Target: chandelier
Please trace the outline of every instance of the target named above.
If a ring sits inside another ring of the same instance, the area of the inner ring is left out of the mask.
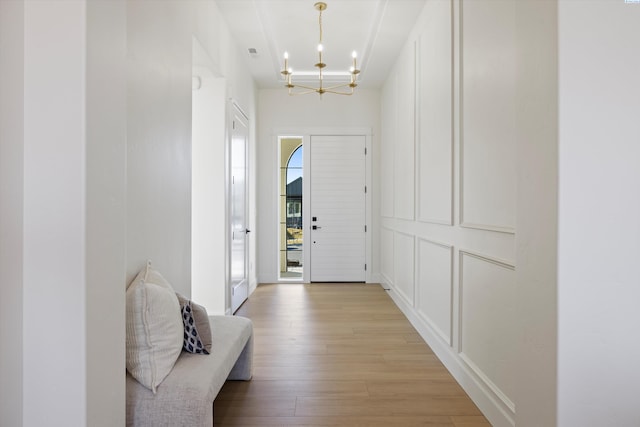
[[[357,68],[357,53],[353,50],[352,57],[353,62],[349,72],[351,81],[330,86],[324,86],[323,77],[323,69],[327,66],[323,61],[323,47],[322,12],[327,9],[327,4],[323,2],[316,2],[313,7],[319,12],[319,43],[317,47],[319,61],[314,65],[318,70],[318,83],[316,87],[308,86],[296,83],[292,80],[293,71],[289,66],[288,61],[289,57],[287,52],[284,53],[284,66],[281,73],[284,77],[286,82],[285,86],[288,90],[289,95],[301,95],[311,93],[317,93],[321,96],[325,93],[331,93],[341,95],[352,95],[357,84],[356,81],[357,75],[361,72]]]

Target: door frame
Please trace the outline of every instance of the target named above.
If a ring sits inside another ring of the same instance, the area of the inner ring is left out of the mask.
[[[279,140],[283,137],[294,135],[303,139],[303,147],[309,147],[311,136],[349,136],[360,135],[365,137],[365,146],[367,151],[366,162],[365,182],[367,187],[367,192],[365,196],[365,219],[368,231],[365,235],[366,255],[366,261],[367,267],[365,277],[365,283],[371,283],[372,275],[372,234],[376,228],[372,226],[372,161],[373,154],[372,147],[372,128],[368,127],[286,127],[274,129],[273,133],[276,146],[276,153],[280,153]],[[304,148],[303,157],[303,224],[310,224],[311,214],[308,197],[310,196],[311,186],[309,179],[308,165],[310,164],[310,150]],[[311,256],[309,250],[303,250],[303,283],[310,283],[310,268]],[[272,249],[276,255],[273,259],[279,269],[279,255],[280,241],[279,224],[274,224],[276,236],[275,240],[276,246]],[[279,156],[275,157],[274,167],[275,171],[274,175],[275,183],[279,183],[280,178],[280,171]],[[280,219],[280,204],[278,203],[277,221]],[[279,194],[273,194],[274,200],[278,198]],[[292,281],[280,281],[280,283],[292,283]],[[275,184],[274,188],[279,189],[279,184]],[[304,239],[308,237],[307,232]]]
[[[233,212],[233,187],[232,183],[233,175],[233,154],[232,150],[234,131],[234,122],[241,122],[246,129],[245,147],[244,151],[245,163],[245,191],[244,193],[245,201],[244,205],[245,209],[245,229],[248,230],[250,221],[249,216],[249,195],[251,190],[249,187],[249,139],[250,137],[249,118],[235,100],[229,98],[227,118],[228,116],[226,147],[226,159],[227,171],[226,178],[227,194],[226,231],[227,229],[226,270],[227,283],[226,300],[227,314],[233,314],[235,311],[233,305],[233,299],[234,285],[232,272],[233,252],[233,220],[232,216]],[[250,285],[249,268],[250,256],[249,238],[247,233],[243,233],[245,238],[244,253],[245,286],[247,291],[247,297],[248,297]],[[235,309],[239,308],[243,304],[241,303]]]

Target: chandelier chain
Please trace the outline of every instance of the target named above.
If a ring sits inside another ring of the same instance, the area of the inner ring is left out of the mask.
[[[319,43],[322,44],[323,38],[322,19],[322,10],[320,10],[319,13]]]

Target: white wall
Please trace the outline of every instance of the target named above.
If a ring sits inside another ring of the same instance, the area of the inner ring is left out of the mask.
[[[213,2],[110,2],[62,1],[58,2],[2,2],[0,9],[1,37],[0,70],[2,74],[0,110],[2,168],[0,173],[2,296],[1,402],[0,425],[28,425],[111,426],[125,424],[124,350],[125,285],[149,257],[178,290],[190,295],[191,92],[192,36],[197,36],[224,73],[233,74],[226,92],[255,116],[254,86]]]
[[[516,256],[516,308],[518,315],[518,348],[516,371],[516,426],[555,426],[557,413],[557,275],[558,136],[557,29],[557,4],[552,2],[524,1],[516,3],[516,43],[518,47],[516,84],[517,182]]]
[[[131,280],[148,258],[180,294],[190,295],[191,259],[191,101],[192,28],[195,10],[192,4],[169,1],[155,4],[151,2],[127,2],[127,190],[127,283]]]
[[[14,109],[12,125],[6,130],[24,129],[24,137],[18,132],[10,136],[10,158],[16,163],[6,171],[14,174],[9,184],[14,192],[13,207],[5,212],[20,213],[21,218],[12,217],[11,249],[16,262],[7,272],[19,267],[21,274],[12,276],[12,289],[23,296],[13,301],[18,314],[5,321],[15,329],[9,346],[3,345],[2,360],[10,360],[13,353],[22,357],[22,364],[14,360],[13,373],[3,377],[3,384],[13,388],[7,402],[14,406],[2,415],[2,424],[13,425],[112,425],[124,422],[123,386],[122,372],[124,345],[124,304],[121,284],[124,279],[124,155],[125,107],[123,69],[125,49],[123,3],[61,2],[57,4],[26,2],[23,9],[14,8],[11,28],[22,27],[23,35],[13,34],[10,51],[24,58],[23,78],[10,74],[14,87],[8,100]],[[24,115],[14,113],[19,105],[24,105]],[[3,249],[3,263],[8,259]]]
[[[560,1],[559,6],[559,150],[558,351],[558,426],[640,425],[640,408],[637,397],[640,393],[640,370],[636,367],[640,356],[639,324],[640,280],[638,274],[638,260],[640,256],[640,166],[640,83],[640,4],[606,1],[584,2]]]
[[[380,98],[377,90],[357,90],[353,96],[348,97],[326,94],[320,99],[318,95],[312,94],[290,97],[285,89],[259,90],[258,114],[257,167],[257,178],[260,185],[258,193],[257,208],[259,213],[257,217],[259,262],[258,269],[258,282],[263,283],[272,283],[278,280],[279,259],[278,246],[278,204],[279,196],[278,169],[279,165],[277,141],[278,132],[291,132],[292,129],[301,132],[305,129],[368,128],[372,130],[373,181],[372,202],[373,231],[377,229],[378,191],[378,184],[376,171],[379,153],[379,113]],[[372,235],[374,252],[372,256],[374,273],[379,271],[377,253],[377,232]]]
[[[518,337],[516,306],[515,233],[517,207],[516,190],[516,52],[515,3],[508,1],[450,1],[428,0],[422,13],[383,89],[382,102],[381,214],[381,253],[383,282],[391,288],[390,295],[493,424],[497,426],[513,425],[515,414]]]
[[[124,325],[124,301],[120,285],[124,279],[123,221],[125,104],[122,66],[124,59],[124,9],[122,3],[88,4],[84,2],[38,3],[3,2],[2,7],[3,31],[15,31],[1,50],[14,55],[10,63],[2,63],[2,83],[12,87],[3,87],[3,160],[11,161],[11,166],[3,164],[3,246],[2,255],[3,293],[2,301],[11,304],[3,314],[2,324],[13,327],[9,346],[2,346],[3,374],[2,402],[12,406],[1,411],[3,425],[39,425],[57,423],[68,425],[112,425],[124,422],[123,378],[112,373],[122,371],[124,339],[120,339]]]
[[[21,349],[23,345],[22,322],[23,298],[22,294],[23,272],[23,197],[24,131],[23,127],[24,113],[23,87],[24,55],[23,41],[24,35],[24,2],[4,2],[0,3],[0,86],[0,349],[0,425],[15,426],[22,425],[23,366]]]
[[[240,99],[228,97],[237,82],[249,79],[244,68],[239,68],[239,76],[222,77],[221,67],[220,58],[212,59],[194,36],[193,43],[193,61],[192,74],[199,87],[192,89],[192,194],[191,255],[192,259],[191,298],[204,306],[210,314],[224,314],[230,312],[229,273],[229,262],[228,251],[230,225],[227,211],[230,182],[228,127],[233,120],[234,103],[244,102],[251,108],[241,107],[246,114],[255,116],[254,97],[252,92],[241,91],[235,95]],[[250,230],[255,229],[255,172],[254,168],[249,170],[248,192],[249,204],[249,214],[247,226]],[[256,287],[255,255],[255,237],[249,233],[247,249],[249,253],[248,275],[250,294]],[[255,120],[249,120],[249,166],[255,157]],[[232,57],[224,59],[234,65],[236,60]],[[252,84],[246,83],[243,88],[251,88]]]
[[[125,361],[125,340],[122,332],[125,328],[125,308],[123,292],[125,279],[126,253],[126,174],[126,10],[124,2],[98,2],[88,1],[86,12],[87,53],[85,75],[85,99],[86,169],[85,244],[86,270],[85,278],[86,298],[86,325],[87,425],[96,426],[123,425],[125,406],[123,400],[124,378],[119,374]]]
[[[80,426],[86,424],[87,380],[86,365],[87,343],[86,300],[85,227],[86,181],[85,103],[86,2],[26,3],[24,11],[24,246],[23,318],[23,422],[25,426],[50,424],[52,420],[66,420],[67,425]],[[46,358],[41,357],[46,348]]]
[[[131,280],[147,258],[151,260],[178,292],[191,296],[191,204],[192,168],[191,133],[193,38],[197,39],[219,75],[227,80],[224,96],[235,99],[249,115],[255,115],[254,86],[244,67],[244,61],[230,37],[214,2],[185,1],[165,1],[161,2],[127,2],[128,73],[128,163],[127,176],[128,198],[127,281]],[[225,211],[224,189],[212,195],[218,210]],[[217,278],[209,281],[209,286],[216,287],[216,295],[223,295],[225,283]],[[214,150],[217,157],[224,153],[224,147],[216,146]],[[216,180],[224,180],[224,171],[217,169]],[[220,306],[216,305],[213,311],[220,312]],[[216,217],[225,218],[223,212]]]
[[[226,175],[227,171],[225,134],[226,114],[226,84],[225,79],[214,77],[210,70],[202,69],[193,72],[200,79],[201,87],[192,91],[193,108],[192,113],[193,126],[192,143],[192,276],[191,298],[205,307],[210,314],[225,314],[227,306],[225,284],[227,279],[226,268],[227,222],[225,204],[220,202],[225,200],[227,184]]]
[[[2,2],[2,9],[2,132],[2,304],[3,343],[2,350],[2,425],[113,425],[124,423],[123,380],[121,375],[124,359],[124,302],[121,285],[124,279],[124,131],[125,107],[123,69],[125,49],[123,3],[62,2],[57,4],[28,2]],[[5,325],[11,328],[11,336],[5,336]]]

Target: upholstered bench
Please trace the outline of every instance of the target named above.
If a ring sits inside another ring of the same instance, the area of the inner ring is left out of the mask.
[[[252,375],[253,331],[251,320],[235,316],[208,316],[213,337],[211,353],[207,355],[182,352],[168,375],[158,386],[155,394],[137,381],[128,372],[126,379],[126,414],[128,426],[186,426],[192,427],[199,426],[213,426],[213,402],[226,380],[250,380]]]

